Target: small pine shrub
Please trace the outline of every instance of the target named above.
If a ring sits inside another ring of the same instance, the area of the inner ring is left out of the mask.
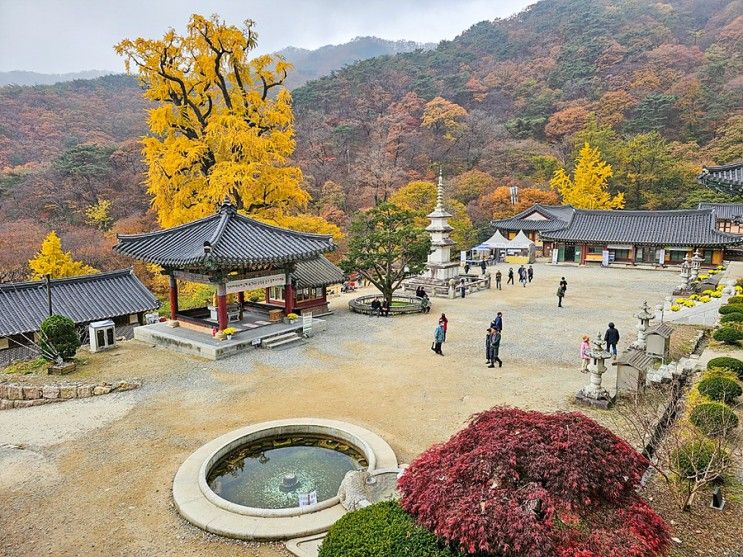
[[[743,304],[726,304],[719,308],[718,312],[723,315],[730,313],[739,312],[743,312]]]
[[[728,304],[743,304],[743,296],[735,295],[737,296],[731,296],[727,301]]]
[[[733,312],[734,313],[729,313],[722,316],[720,320],[721,323],[739,323],[743,322],[743,313]]]
[[[719,368],[732,370],[737,374],[739,378],[743,379],[743,361],[736,358],[728,357],[718,357],[710,360],[707,365],[707,369],[710,370]]]
[[[738,426],[738,417],[732,409],[722,402],[703,402],[692,409],[689,418],[692,424],[699,428],[705,435],[724,435]]]
[[[707,469],[712,470],[717,467],[718,462],[713,461],[717,459],[726,459],[728,455],[717,453],[716,455],[715,443],[708,439],[701,439],[699,440],[689,441],[683,444],[674,451],[671,456],[671,463],[673,471],[681,478],[686,480],[693,481],[700,477],[704,476]]]
[[[43,339],[41,344],[44,351],[59,354],[64,360],[68,360],[74,357],[77,350],[81,344],[80,338],[76,330],[74,322],[70,318],[59,315],[51,315],[42,322],[40,328],[43,334]]]
[[[713,338],[718,341],[731,345],[736,345],[739,340],[743,339],[743,332],[740,331],[730,326],[723,326],[715,331],[713,334]]]
[[[701,380],[698,385],[698,389],[701,394],[712,400],[723,402],[727,404],[734,402],[737,398],[743,394],[743,390],[737,381],[728,378],[721,375],[712,375]]]
[[[394,556],[417,557],[457,557],[461,554],[440,545],[435,535],[415,522],[412,516],[405,512],[397,501],[384,501],[347,514],[340,519],[331,527],[320,548],[319,557],[390,557]]]

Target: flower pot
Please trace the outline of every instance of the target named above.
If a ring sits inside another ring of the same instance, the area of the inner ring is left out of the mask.
[[[232,340],[232,335],[226,335],[227,340]]]

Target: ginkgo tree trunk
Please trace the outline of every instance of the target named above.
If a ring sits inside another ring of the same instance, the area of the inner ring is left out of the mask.
[[[127,70],[136,68],[147,98],[155,102],[148,119],[151,134],[143,139],[145,159],[148,167],[147,185],[162,226],[172,226],[212,214],[216,205],[228,196],[242,212],[257,216],[267,211],[274,219],[277,213],[289,213],[306,206],[310,195],[300,187],[302,176],[300,169],[288,163],[295,146],[291,97],[283,83],[291,66],[283,58],[269,55],[249,57],[258,44],[253,21],[247,20],[242,28],[229,26],[215,15],[209,18],[193,14],[183,36],[171,29],[159,40],[141,38],[121,41],[114,49],[125,58]]]
[[[366,211],[357,214],[350,227],[348,247],[348,253],[341,265],[346,272],[359,272],[380,291],[385,299],[391,304],[393,294],[407,276],[420,273],[424,268],[430,249],[430,238],[424,229],[415,224],[416,213],[404,210],[386,201]]]

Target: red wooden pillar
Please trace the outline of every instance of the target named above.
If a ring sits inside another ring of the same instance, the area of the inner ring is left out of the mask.
[[[287,281],[284,290],[285,314],[293,313],[295,306],[295,293],[291,281]]]
[[[580,259],[580,265],[585,265],[588,248],[589,247],[585,244],[581,244]]]
[[[177,282],[174,276],[171,274],[169,277],[169,290],[170,312],[170,316],[171,320],[176,320],[176,317],[178,309],[178,297]]]
[[[229,322],[227,310],[227,301],[226,288],[225,284],[219,284],[217,288],[217,305],[218,327],[219,331],[222,331],[228,327]]]

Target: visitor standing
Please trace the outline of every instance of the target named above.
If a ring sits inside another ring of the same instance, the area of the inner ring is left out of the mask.
[[[502,331],[503,327],[503,323],[502,312],[498,312],[494,321],[492,322],[491,327],[499,331]]]
[[[445,342],[446,335],[448,328],[448,320],[445,314],[443,313],[442,313],[440,318],[439,319],[439,324],[442,325],[443,329],[444,336],[444,340]]]
[[[494,368],[495,362],[498,362],[499,367],[502,367],[503,363],[499,356],[499,348],[501,340],[501,334],[499,330],[495,329],[492,333],[490,338],[489,345],[489,368]]]
[[[615,324],[613,322],[609,322],[607,330],[604,337],[607,346],[607,350],[615,359],[617,355],[617,346],[620,336],[618,329],[615,328]]]
[[[563,298],[565,295],[565,290],[562,285],[561,283],[558,287],[557,291],[558,303],[558,307],[563,307],[562,304]]]
[[[435,353],[443,356],[442,349],[442,345],[445,340],[445,332],[443,324],[439,322],[434,332],[434,339],[432,349]]]
[[[510,268],[509,268],[507,284],[515,284],[514,281],[514,271],[512,267]]]
[[[459,288],[461,292],[461,298],[465,298],[466,292],[466,286],[465,279],[461,279],[459,286]]]
[[[527,279],[527,273],[525,267],[521,265],[518,270],[519,280],[523,287],[526,287]]]
[[[379,317],[381,313],[382,305],[379,299],[380,298],[375,298],[372,302],[371,304],[372,314],[377,316],[378,317]]]
[[[563,291],[563,296],[565,296],[567,288],[567,282],[565,278],[566,277],[561,277],[560,283],[559,284]]]
[[[426,314],[430,312],[431,306],[430,300],[426,293],[424,292],[422,297],[421,298],[421,303],[422,313]]]
[[[469,263],[465,263],[464,268],[464,273],[467,274],[469,273],[470,266]]]
[[[533,279],[534,273],[533,266],[531,265],[529,265],[528,272],[528,282],[531,283]]]
[[[480,264],[481,272],[481,273],[483,276],[486,272],[486,268],[487,266],[485,260],[483,259]]]
[[[491,352],[490,348],[491,344],[491,337],[494,330],[492,327],[486,328],[485,347],[486,363],[488,366],[491,362]]]
[[[495,275],[496,284],[496,288],[500,290],[502,289],[502,274],[500,270],[498,270]]]
[[[587,372],[591,356],[591,349],[588,336],[584,335],[582,338],[582,342],[580,347],[581,367],[581,372]]]

